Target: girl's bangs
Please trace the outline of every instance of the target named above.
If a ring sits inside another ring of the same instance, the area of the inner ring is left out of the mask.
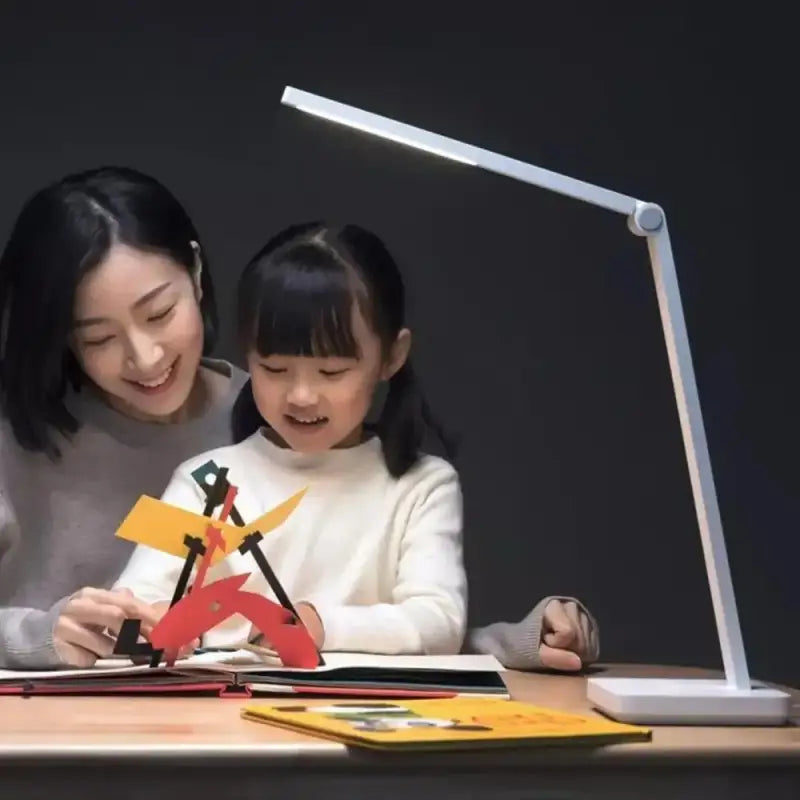
[[[260,286],[260,297],[252,299],[258,306],[254,321],[255,336],[254,347],[263,358],[272,355],[359,358],[358,346],[352,331],[353,304],[356,300],[350,276],[337,264],[333,268],[297,269],[296,265],[286,264],[284,269],[277,269]]]

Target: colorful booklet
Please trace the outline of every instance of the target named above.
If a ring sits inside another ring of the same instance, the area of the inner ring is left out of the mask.
[[[134,665],[128,658],[103,660],[90,669],[17,672],[0,669],[0,695],[77,694],[203,694],[257,696],[289,693],[360,697],[450,697],[462,695],[481,695],[506,698],[510,695],[501,675],[504,667],[491,655],[416,656],[408,655],[391,656],[357,653],[325,653],[325,666],[310,668],[284,667],[276,657],[243,650],[231,652],[206,651],[178,661],[171,667],[163,666],[152,668],[145,664]]]
[[[241,713],[245,719],[290,729],[351,745],[382,750],[440,750],[557,745],[597,745],[626,742],[649,741],[651,729],[611,721],[601,717],[582,716],[511,700],[461,697],[441,700],[433,699],[392,702],[343,702],[275,705],[254,703],[244,706]]]

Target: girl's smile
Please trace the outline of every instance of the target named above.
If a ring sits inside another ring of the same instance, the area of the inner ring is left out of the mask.
[[[289,425],[304,435],[309,434],[313,435],[321,430],[329,421],[328,417],[320,416],[309,417],[301,415],[285,414],[284,417]]]

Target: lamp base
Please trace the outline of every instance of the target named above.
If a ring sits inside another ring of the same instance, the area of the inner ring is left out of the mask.
[[[773,688],[755,685],[748,689],[734,689],[723,680],[686,679],[598,678],[589,678],[587,684],[587,696],[592,705],[613,719],[633,724],[720,725],[763,726],[782,725],[789,719],[790,695]]]

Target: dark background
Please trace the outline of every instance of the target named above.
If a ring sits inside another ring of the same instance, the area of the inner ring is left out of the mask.
[[[787,23],[762,7],[741,16],[672,11],[558,12],[490,4],[357,9],[333,3],[266,11],[263,3],[224,2],[211,14],[185,3],[4,3],[0,15],[0,237],[5,237],[25,196],[65,172],[109,162],[132,165],[160,177],[189,207],[210,255],[226,325],[219,354],[241,361],[231,345],[230,304],[237,275],[250,254],[283,224],[320,217],[360,222],[383,236],[402,264],[411,294],[417,365],[436,411],[460,436],[473,623],[519,618],[545,593],[577,594],[591,607],[602,627],[603,659],[719,666],[720,657],[646,246],[627,231],[623,217],[536,188],[349,132],[278,105],[287,83],[662,205],[667,210],[750,666],[754,676],[800,684],[796,466],[796,348],[791,206],[780,199],[794,142],[784,123],[792,102]]]

